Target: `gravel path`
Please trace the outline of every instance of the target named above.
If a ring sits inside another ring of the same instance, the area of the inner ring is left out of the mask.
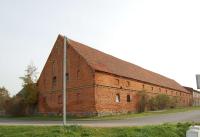
[[[186,122],[200,122],[200,110],[193,110],[195,111],[181,112],[177,113],[165,114],[151,116],[147,116],[135,118],[131,118],[122,120],[77,120],[67,121],[67,124],[70,125],[80,125],[84,126],[101,127],[108,127],[127,126],[134,126],[153,125],[167,123]],[[31,125],[36,126],[40,125],[41,126],[45,126],[62,125],[62,121],[34,121],[28,120],[2,119],[0,117],[0,125]]]

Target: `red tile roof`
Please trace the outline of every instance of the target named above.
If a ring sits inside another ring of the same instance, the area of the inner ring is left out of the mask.
[[[95,49],[69,39],[69,45],[73,47],[87,62],[91,67],[95,70],[101,71],[120,76],[137,80],[165,87],[172,89],[178,90],[186,92],[188,91],[184,88],[178,83],[172,79],[166,77],[143,68],[128,62],[122,60],[115,57],[102,52]]]

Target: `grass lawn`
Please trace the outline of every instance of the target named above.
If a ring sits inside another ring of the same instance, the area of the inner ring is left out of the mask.
[[[185,112],[195,110],[200,110],[200,107],[186,107],[184,108],[167,109],[166,110],[158,111],[151,111],[140,113],[121,114],[119,115],[102,116],[86,117],[67,117],[67,120],[114,120],[125,119],[137,117],[149,116],[165,114],[176,113],[181,112]],[[62,116],[26,116],[20,117],[4,116],[0,116],[0,119],[11,119],[28,120],[48,120],[57,121],[62,120]]]
[[[191,107],[179,108],[169,109],[157,111],[149,111],[141,113],[137,113],[123,114],[118,115],[104,116],[99,117],[95,116],[95,117],[86,118],[84,119],[101,120],[114,120],[125,119],[137,117],[150,116],[156,115],[167,114],[173,113],[184,112],[195,110],[200,110],[200,106],[196,107]]]
[[[36,120],[41,121],[43,121],[41,120],[46,121],[61,121],[62,120],[62,116],[42,116],[38,115],[40,116],[0,116],[0,121],[2,119],[6,119],[21,120],[29,120],[38,121]],[[74,119],[76,118],[74,117],[69,117],[71,118],[68,117],[69,120]]]
[[[64,127],[58,126],[0,126],[0,137],[185,137],[186,130],[188,129],[191,124],[191,123],[180,123],[176,124],[166,124],[154,126],[133,127],[129,127],[111,128],[93,128],[89,127],[71,126]]]

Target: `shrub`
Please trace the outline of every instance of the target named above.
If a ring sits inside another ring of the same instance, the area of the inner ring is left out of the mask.
[[[175,108],[177,105],[177,98],[175,97],[171,97],[169,103],[169,107],[171,108]]]
[[[158,94],[160,95],[157,95],[155,99],[156,99],[157,104],[157,108],[160,110],[164,109],[168,107],[168,104],[170,99],[168,95],[162,94]]]
[[[157,102],[155,98],[156,97],[151,97],[148,102],[148,108],[151,110],[157,110]]]
[[[171,98],[167,95],[163,94],[160,94],[156,95],[156,96],[149,99],[148,104],[148,108],[151,110],[161,110],[169,107],[173,108],[176,107],[176,98]]]
[[[6,102],[7,105],[6,110],[6,114],[13,116],[20,116],[25,115],[25,107],[26,107],[25,103],[22,99],[22,98],[16,96]]]

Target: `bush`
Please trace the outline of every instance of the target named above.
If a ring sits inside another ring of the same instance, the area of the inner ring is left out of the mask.
[[[175,97],[169,97],[168,95],[164,94],[159,94],[155,96],[150,98],[145,91],[142,91],[138,92],[138,99],[139,97],[138,106],[138,112],[141,113],[139,112],[144,112],[146,107],[147,106],[149,110],[153,110],[152,111],[156,110],[160,110],[165,109],[170,107],[171,108],[175,108],[177,105],[177,98]]]
[[[176,108],[177,104],[177,98],[175,97],[171,97],[169,103],[169,107],[172,108]]]
[[[161,110],[169,107],[173,108],[176,107],[176,98],[171,98],[167,95],[163,94],[160,94],[156,95],[156,96],[149,99],[148,104],[148,108],[151,110]]]
[[[168,95],[162,94],[158,94],[160,95],[157,95],[155,99],[156,99],[157,104],[157,108],[160,110],[164,109],[168,107],[168,104],[170,99]]]
[[[25,103],[22,98],[16,96],[6,102],[7,105],[6,109],[6,113],[7,115],[16,116],[21,116],[25,115],[25,110],[26,106]]]
[[[148,108],[153,111],[156,110],[157,110],[157,102],[155,98],[156,97],[153,97],[149,99],[148,104]]]
[[[140,113],[145,111],[146,106],[148,102],[148,96],[146,92],[144,91],[139,91],[138,94],[138,100],[139,98],[138,105],[138,112]]]
[[[21,98],[22,101],[23,99],[23,103],[24,103],[26,107],[25,110],[27,112],[24,112],[28,115],[30,115],[34,114],[35,111],[37,106],[38,98],[38,92],[36,84],[32,83],[34,84],[28,84],[24,86],[24,87],[16,96]]]

